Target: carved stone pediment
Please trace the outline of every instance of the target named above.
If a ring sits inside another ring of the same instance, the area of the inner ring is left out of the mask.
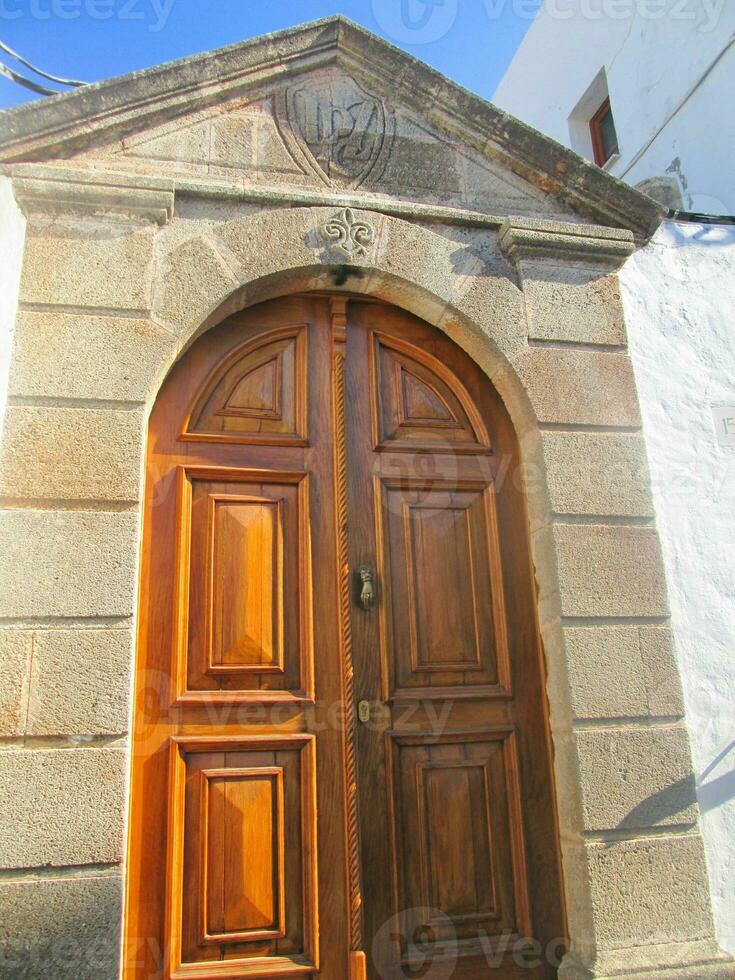
[[[82,88],[5,112],[0,137],[0,164],[74,161],[93,170],[143,174],[148,178],[225,181],[249,188],[281,186],[290,190],[354,192],[487,213],[592,222],[631,230],[639,239],[648,237],[661,219],[663,209],[562,147],[439,75],[433,70],[339,16]]]
[[[529,215],[566,214],[568,209],[559,201],[551,202],[547,193],[422,116],[415,109],[389,97],[337,65],[298,74],[293,80],[280,80],[252,99],[238,97],[84,151],[75,158],[96,166],[160,176],[187,176],[223,179],[253,186],[291,186],[306,189],[375,192],[417,202],[475,209],[492,213]]]

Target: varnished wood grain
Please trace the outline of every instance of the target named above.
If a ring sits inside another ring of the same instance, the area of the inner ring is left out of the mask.
[[[350,962],[343,735],[329,708],[341,702],[343,681],[335,495],[333,345],[329,300],[319,297],[281,300],[235,316],[193,345],[165,382],[150,418],[141,570],[125,913],[124,974],[125,978],[347,976]],[[242,880],[255,860],[261,862],[247,881]]]
[[[306,324],[271,330],[265,342],[248,337],[217,366],[205,383],[196,405],[191,409],[183,428],[183,439],[230,442],[274,444],[305,444],[308,437],[308,369],[307,364],[308,330]]]
[[[373,724],[358,727],[360,830],[363,861],[364,934],[368,977],[410,976],[452,959],[454,980],[485,977],[553,977],[556,969],[542,957],[534,968],[519,966],[508,952],[492,968],[485,954],[512,937],[535,939],[544,945],[565,935],[542,661],[538,638],[526,514],[515,435],[500,398],[476,366],[448,338],[414,318],[391,308],[352,300],[347,315],[347,441],[350,451],[348,494],[351,565],[376,568],[378,604],[371,612],[353,611],[353,642],[356,697],[372,703]]]
[[[342,669],[343,734],[345,767],[345,810],[348,848],[346,874],[350,904],[349,935],[351,952],[350,965],[350,980],[364,979],[365,961],[362,946],[362,899],[358,813],[358,795],[355,732],[356,719],[352,638],[352,576],[349,564],[347,497],[347,450],[345,435],[344,363],[346,334],[346,299],[334,296],[330,301],[334,347],[333,363],[334,377],[333,385],[334,399],[335,439],[336,515],[340,588],[340,614]]]
[[[503,934],[549,942],[565,935],[547,710],[526,513],[514,431],[498,395],[473,362],[441,333],[399,310],[355,297],[312,294],[278,300],[236,315],[197,341],[172,371],[159,396],[150,421],[141,577],[126,894],[124,973],[125,978],[271,978],[295,975],[360,980],[417,975],[436,957],[454,955],[453,980],[555,976],[546,961],[530,970],[501,955],[500,974],[484,955]],[[377,602],[369,612],[358,603],[357,568],[373,570]],[[371,703],[370,724],[356,722],[356,701]]]

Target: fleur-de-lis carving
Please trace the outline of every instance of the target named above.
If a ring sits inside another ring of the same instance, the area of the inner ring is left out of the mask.
[[[368,248],[372,245],[375,235],[373,227],[365,220],[355,216],[350,208],[346,208],[327,222],[322,229],[324,236],[337,248],[350,257],[366,255]]]

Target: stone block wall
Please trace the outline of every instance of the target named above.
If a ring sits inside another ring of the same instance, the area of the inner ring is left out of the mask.
[[[3,437],[0,483],[0,647],[4,666],[0,717],[0,976],[114,977],[117,973],[124,847],[134,603],[141,480],[147,398],[172,345],[169,333],[148,320],[155,227],[126,220],[86,221],[71,215],[60,221],[34,213],[28,225]]]
[[[0,650],[5,666],[0,696],[0,975],[37,977],[31,964],[43,961],[48,976],[103,979],[116,976],[125,822],[129,712],[146,415],[171,364],[191,339],[235,309],[282,293],[312,288],[335,288],[332,273],[339,260],[320,229],[342,209],[327,201],[321,206],[256,208],[224,193],[216,203],[163,185],[149,188],[148,214],[126,213],[117,187],[114,208],[104,211],[105,185],[58,202],[41,177],[28,204],[28,170],[19,194],[29,222],[4,437],[0,453]],[[396,303],[444,329],[477,360],[502,393],[517,428],[523,451],[544,640],[572,955],[562,968],[565,977],[726,975],[714,941],[683,708],[669,630],[666,591],[650,496],[633,375],[627,353],[615,273],[633,247],[631,234],[587,225],[518,220],[451,227],[420,206],[397,217],[387,205],[356,211],[372,230],[371,246],[350,261],[359,273],[344,286]],[[84,178],[69,171],[64,178],[73,187]]]

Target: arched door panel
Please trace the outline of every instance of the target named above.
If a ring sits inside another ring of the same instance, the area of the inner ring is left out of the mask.
[[[305,976],[357,980],[416,976],[432,964],[447,978],[554,976],[546,960],[519,973],[511,952],[517,938],[547,942],[564,934],[544,690],[526,520],[514,432],[496,392],[472,361],[436,329],[382,303],[312,294],[269,302],[232,317],[192,345],[163,386],[150,420],[143,541],[126,905],[125,977],[258,978]]]

